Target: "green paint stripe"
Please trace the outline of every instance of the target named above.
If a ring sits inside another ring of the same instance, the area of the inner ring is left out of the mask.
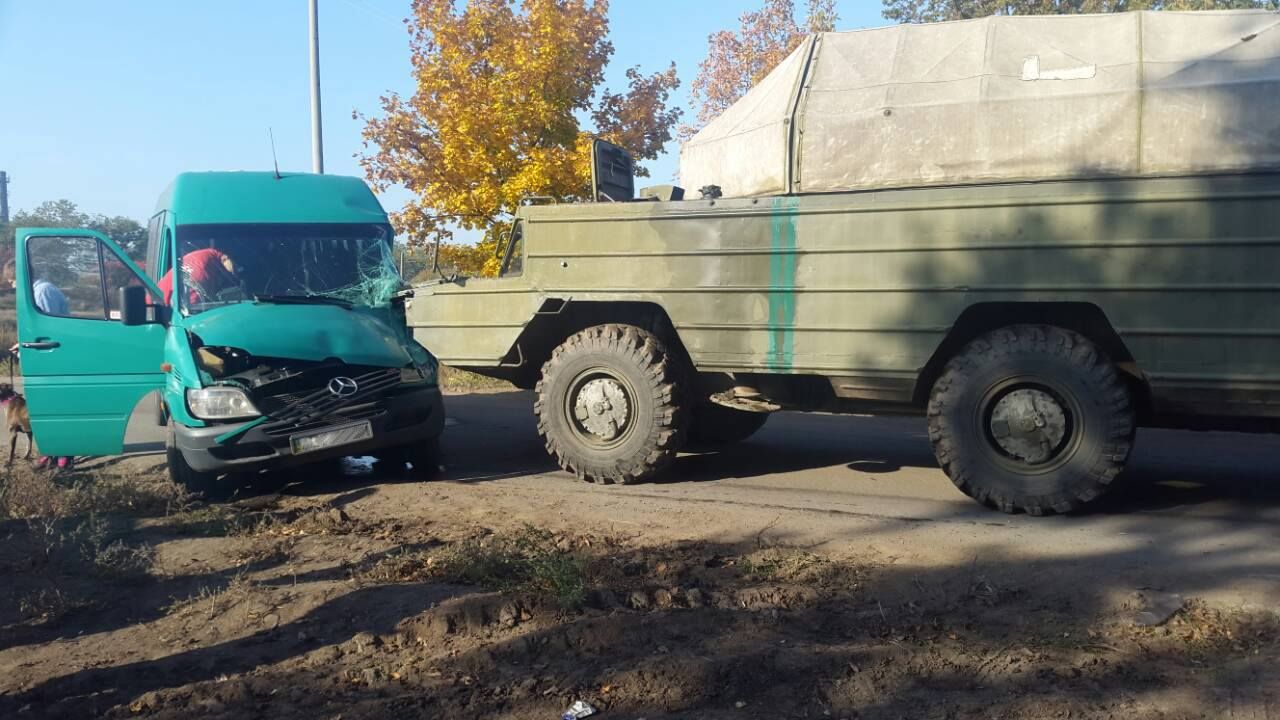
[[[770,276],[768,297],[769,315],[769,327],[767,361],[774,369],[790,369],[794,356],[795,288],[797,258],[794,252],[797,246],[795,222],[795,210],[798,204],[798,198],[780,197],[772,200],[773,212],[771,219]]]

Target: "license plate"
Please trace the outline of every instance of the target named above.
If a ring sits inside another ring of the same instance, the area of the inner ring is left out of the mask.
[[[370,421],[364,421],[351,424],[312,432],[295,434],[290,437],[290,443],[293,454],[297,455],[354,443],[372,438],[373,434]]]

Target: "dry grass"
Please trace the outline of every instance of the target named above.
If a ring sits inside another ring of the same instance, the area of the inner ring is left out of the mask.
[[[0,518],[24,519],[37,518],[68,518],[95,513],[99,514],[126,513],[141,515],[166,515],[184,510],[194,505],[191,496],[163,477],[135,477],[117,476],[97,471],[66,473],[38,472],[19,464],[3,470],[3,487],[0,491]]]
[[[127,478],[98,471],[59,473],[34,471],[22,464],[4,469],[0,479],[0,519],[9,519],[16,530],[9,540],[24,562],[11,567],[27,574],[14,580],[14,592],[5,594],[3,614],[37,624],[56,622],[72,612],[91,607],[103,597],[102,588],[124,588],[151,580],[156,560],[155,547],[132,536],[133,521],[125,516],[160,515],[183,509],[191,503],[187,495],[168,482],[152,478]]]
[[[759,549],[741,558],[739,565],[744,577],[753,580],[799,582],[812,581],[823,574],[823,570],[831,564],[831,560],[797,548],[780,546]]]
[[[551,532],[526,525],[519,531],[474,537],[432,551],[408,551],[391,555],[372,567],[353,576],[353,580],[362,584],[378,584],[436,579],[478,586],[488,589],[526,593],[565,609],[577,608],[584,603],[587,587],[586,562],[561,546]]]
[[[515,387],[505,381],[442,365],[440,369],[439,381],[441,389],[447,393],[458,394],[480,391],[509,390]]]
[[[56,587],[36,589],[19,599],[18,608],[21,615],[27,622],[38,624],[48,624],[55,623],[75,611],[89,608],[94,605],[91,601]]]
[[[148,577],[155,560],[155,549],[146,544],[130,545],[121,540],[109,521],[94,512],[84,516],[67,520],[44,518],[26,519],[28,534],[34,541],[36,553],[32,559],[39,565],[51,565],[57,569],[79,572],[86,569],[102,579],[129,582],[142,580]]]
[[[1253,654],[1260,648],[1280,642],[1280,614],[1270,610],[1214,607],[1198,600],[1191,600],[1163,626],[1140,630],[1138,634],[1150,637],[1174,637],[1181,641],[1192,658],[1228,653],[1241,654]]]
[[[207,622],[242,603],[252,595],[255,585],[246,575],[244,571],[240,571],[231,577],[223,588],[205,585],[188,597],[179,599],[175,598],[165,609],[165,614],[184,616],[203,615]]]
[[[71,518],[28,518],[24,520],[25,532],[10,536],[10,542],[21,542],[25,561],[22,568],[25,590],[0,594],[4,606],[0,608],[0,615],[13,616],[12,608],[23,622],[38,624],[54,623],[75,611],[93,607],[104,598],[103,588],[114,587],[119,591],[150,580],[156,559],[155,548],[148,543],[127,541],[127,534],[100,515],[92,514]]]

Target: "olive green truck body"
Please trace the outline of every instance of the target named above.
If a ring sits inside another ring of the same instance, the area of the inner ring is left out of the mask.
[[[1280,174],[1030,183],[762,198],[537,206],[520,208],[521,237],[506,277],[460,279],[417,287],[409,318],[419,342],[436,349],[442,362],[532,387],[551,350],[571,334],[595,322],[668,323],[699,372],[798,375],[820,377],[834,399],[851,400],[851,409],[889,406],[922,410],[930,388],[950,354],[986,331],[1014,323],[1046,323],[1078,331],[1102,346],[1134,381],[1140,417],[1149,424],[1231,426],[1280,414]]]
[[[1271,429],[1280,409],[1280,36],[1274,13],[1242,11],[992,18],[815,35],[681,147],[681,176],[704,197],[694,201],[667,187],[632,197],[632,164],[619,147],[595,144],[592,199],[618,201],[522,207],[505,248],[502,277],[454,279],[417,288],[408,317],[418,339],[449,364],[535,388],[539,432],[560,465],[587,480],[630,483],[658,472],[684,447],[744,440],[776,409],[924,412],[937,462],[961,490],[989,506],[1037,514],[1074,510],[1101,496],[1121,475],[1139,425]]]

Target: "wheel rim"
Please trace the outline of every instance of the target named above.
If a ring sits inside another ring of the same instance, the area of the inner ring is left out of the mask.
[[[626,379],[606,368],[592,368],[578,375],[571,384],[565,399],[565,415],[577,438],[595,449],[608,449],[622,444],[629,437],[634,426],[635,404],[635,393]]]
[[[1080,408],[1072,395],[1053,384],[1040,379],[1018,378],[1000,383],[989,390],[979,405],[980,414],[978,421],[983,429],[987,454],[1004,467],[1022,474],[1039,474],[1054,470],[1069,460],[1079,445],[1082,433]]]

